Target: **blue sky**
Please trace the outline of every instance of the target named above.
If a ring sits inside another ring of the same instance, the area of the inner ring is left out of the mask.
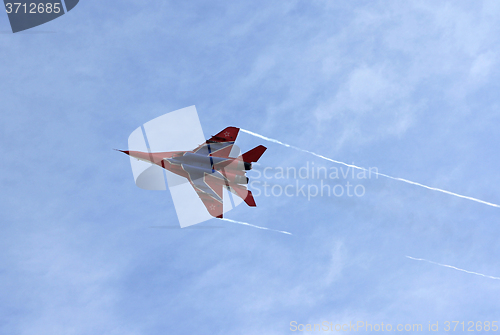
[[[23,33],[11,34],[6,14],[0,22],[1,179],[0,289],[0,334],[290,334],[290,322],[307,323],[365,321],[371,323],[409,324],[452,321],[498,321],[500,281],[406,258],[423,258],[496,277],[500,277],[499,209],[380,177],[361,181],[366,190],[364,197],[256,197],[257,209],[240,206],[226,215],[231,219],[291,232],[291,236],[215,220],[200,224],[201,229],[165,229],[149,227],[178,225],[169,192],[144,191],[135,186],[128,158],[111,149],[126,148],[128,135],[141,124],[176,109],[195,104],[206,136],[214,134],[227,126],[238,126],[344,162],[377,169],[383,173],[500,204],[498,168],[500,64],[500,4],[495,1],[414,1],[410,3],[391,1],[262,1],[242,2],[204,1],[184,2],[122,1],[119,5],[83,0],[68,15]],[[262,143],[268,147],[259,167],[301,167],[307,163],[330,168],[335,164],[241,133],[238,144],[244,151]],[[275,185],[289,182],[271,179]]]

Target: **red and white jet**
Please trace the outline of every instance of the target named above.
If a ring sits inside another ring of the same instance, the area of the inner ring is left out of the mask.
[[[252,163],[258,161],[267,148],[261,145],[235,158],[229,157],[239,131],[237,127],[228,127],[223,130],[193,150],[189,151],[158,152],[154,153],[135,151],[121,151],[137,159],[157,165],[180,176],[187,178],[202,201],[211,216],[218,218],[223,218],[223,187],[242,198],[249,206],[256,207],[252,193],[247,189],[248,179],[245,172],[252,169]]]

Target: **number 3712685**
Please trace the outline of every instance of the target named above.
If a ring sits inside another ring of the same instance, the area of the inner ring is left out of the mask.
[[[26,3],[6,3],[6,10],[8,14],[15,13],[29,13],[33,14],[40,13],[60,13],[61,10],[60,3],[37,3],[39,4],[33,3],[28,4]]]
[[[462,322],[456,321],[445,321],[445,325],[444,330],[447,331],[453,331],[457,330],[466,331],[497,331],[499,328],[496,321],[483,321],[485,322],[478,321],[476,322],[472,321],[468,321],[466,324],[463,320]]]

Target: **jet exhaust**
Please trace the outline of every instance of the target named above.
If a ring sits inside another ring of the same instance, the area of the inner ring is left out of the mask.
[[[226,218],[222,218],[222,220],[226,221],[243,225],[249,226],[260,229],[273,231],[289,235],[293,235],[290,232],[277,230],[269,228],[259,226],[251,224],[244,222],[234,220]]]
[[[433,264],[438,265],[444,267],[450,268],[467,273],[481,276],[492,279],[500,280],[500,277],[496,277],[483,274],[471,271],[466,270],[449,265],[439,263],[424,259],[411,257],[412,256],[406,256],[407,258],[418,261],[424,261]]]
[[[493,207],[500,208],[500,205],[475,198],[463,195],[437,188],[424,185],[424,184],[419,183],[408,180],[402,178],[394,177],[381,173],[371,171],[371,173],[394,180],[403,182],[409,184],[419,186],[431,190],[447,194],[461,198],[484,204]],[[254,136],[265,140],[274,143],[303,152],[308,153],[320,158],[328,161],[368,172],[370,172],[369,170],[362,167],[357,166],[332,159],[316,153],[294,146],[281,142],[281,141],[264,136],[245,129],[240,129],[241,131]]]

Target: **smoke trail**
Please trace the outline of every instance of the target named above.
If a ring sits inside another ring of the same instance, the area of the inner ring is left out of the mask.
[[[394,177],[381,173],[370,171],[364,168],[338,161],[332,159],[313,152],[290,145],[274,139],[272,139],[244,129],[239,129],[242,131],[249,134],[268,141],[275,143],[300,151],[311,154],[317,157],[339,164],[356,169],[361,170],[391,179],[422,187],[431,190],[440,192],[462,198],[470,200],[487,205],[494,207],[500,208],[500,205],[492,203],[471,197],[432,187],[428,186],[415,182],[407,180],[402,178]]]
[[[223,220],[235,223],[249,226],[254,227],[260,229],[273,231],[278,232],[285,234],[292,235],[290,232],[283,231],[271,229],[270,228],[262,227],[258,226],[243,222],[232,220],[233,219],[222,218],[222,220]]]
[[[479,273],[458,268],[453,266],[439,263],[424,259],[416,258],[408,256],[405,256],[410,259],[420,261],[424,261],[433,264],[437,265],[454,269],[460,271],[481,276],[492,279],[500,280],[500,278],[498,277],[497,277],[486,275]]]

